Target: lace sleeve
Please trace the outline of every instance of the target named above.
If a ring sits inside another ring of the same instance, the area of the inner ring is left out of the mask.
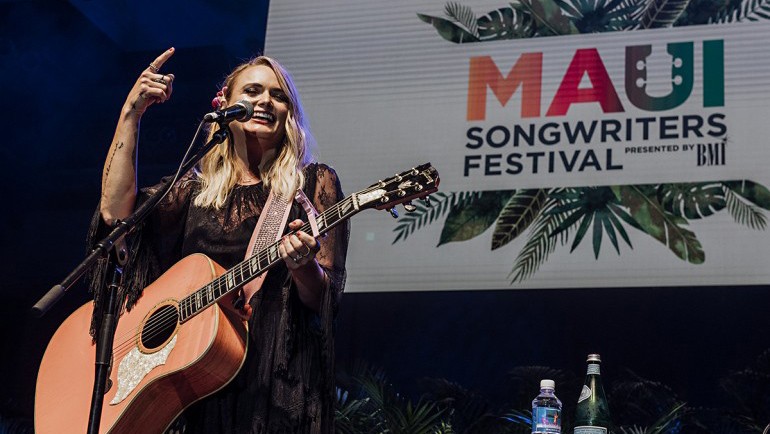
[[[128,261],[123,268],[123,285],[118,296],[120,301],[125,301],[126,308],[130,309],[142,293],[143,289],[159,276],[165,269],[177,259],[180,242],[184,229],[185,215],[191,202],[196,183],[192,175],[188,174],[179,180],[155,210],[127,237]],[[89,287],[94,297],[94,314],[91,331],[92,335],[98,330],[102,306],[102,290],[105,286],[106,260],[101,258],[88,274]],[[86,239],[87,252],[92,251],[96,243],[109,233],[110,227],[106,225],[97,206]],[[170,179],[165,177],[159,184],[140,190],[137,196],[136,206],[141,205],[155,192],[162,188]]]
[[[318,262],[325,271],[329,279],[333,305],[336,312],[336,305],[344,289],[346,277],[346,269],[345,265],[350,231],[350,224],[347,220],[328,232],[325,237],[320,238],[321,247],[316,257]],[[314,189],[307,194],[312,194],[311,198],[316,208],[320,213],[344,198],[336,172],[329,165],[317,164],[314,172],[308,175],[314,178]]]

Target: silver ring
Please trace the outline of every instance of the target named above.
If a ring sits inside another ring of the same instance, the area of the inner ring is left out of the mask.
[[[304,254],[300,255],[303,257],[307,256],[311,253],[312,249],[308,246],[303,244],[307,249],[307,250]]]
[[[153,64],[155,63],[150,63],[148,67],[152,72],[157,74],[159,72],[159,68],[158,67]]]
[[[168,83],[162,78],[156,78],[154,79],[150,79],[154,82],[159,83],[165,85]]]

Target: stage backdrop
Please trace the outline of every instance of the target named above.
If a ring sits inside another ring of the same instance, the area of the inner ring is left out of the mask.
[[[670,2],[580,2],[573,0],[469,1],[453,2],[408,0],[308,2],[284,0],[270,5],[265,53],[281,60],[295,76],[318,144],[317,156],[338,170],[346,193],[353,193],[384,177],[430,160],[441,174],[441,185],[429,208],[418,202],[416,211],[393,220],[387,213],[368,211],[354,217],[349,260],[348,290],[355,291],[770,284],[770,241],[766,221],[770,206],[769,139],[770,59],[764,51],[770,44],[770,15],[761,2],[750,2],[727,13],[678,21],[697,25],[670,26],[682,13]]]

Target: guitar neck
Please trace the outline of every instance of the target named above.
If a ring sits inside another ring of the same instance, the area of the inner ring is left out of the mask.
[[[180,322],[183,323],[210,306],[229,293],[240,288],[277,264],[281,259],[278,248],[281,241],[278,240],[230,269],[206,285],[180,300],[179,304]],[[316,217],[317,225],[319,234],[323,234],[361,210],[356,199],[360,192],[343,199]],[[299,230],[311,234],[311,227],[309,223],[305,223]]]
[[[323,234],[365,208],[388,209],[416,198],[423,198],[437,190],[439,180],[437,171],[430,164],[426,163],[386,179],[349,196],[330,207],[315,218],[319,234]],[[240,288],[274,266],[281,260],[278,248],[280,239],[230,269],[203,287],[196,290],[179,301],[179,319],[182,324],[216,302],[229,293]],[[299,230],[309,233],[312,227],[306,222]]]

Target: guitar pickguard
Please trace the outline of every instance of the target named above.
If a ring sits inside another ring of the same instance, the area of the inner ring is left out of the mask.
[[[117,373],[117,379],[118,385],[116,395],[110,403],[110,405],[115,405],[120,403],[132,392],[141,381],[152,369],[165,363],[177,340],[177,336],[174,336],[162,349],[151,354],[142,353],[136,346],[122,359],[119,365]]]

